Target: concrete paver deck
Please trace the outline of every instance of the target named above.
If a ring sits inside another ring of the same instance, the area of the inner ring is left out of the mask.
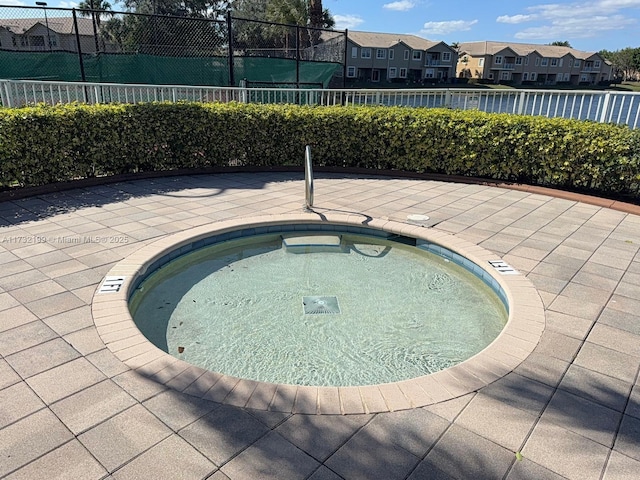
[[[640,479],[640,216],[570,199],[488,186],[410,179],[322,174],[315,179],[315,210],[404,222],[409,214],[429,215],[430,227],[479,245],[502,258],[534,283],[545,306],[546,327],[535,350],[512,372],[473,393],[422,408],[382,413],[318,416],[234,407],[180,393],[136,372],[113,355],[99,336],[90,307],[96,288],[113,265],[152,242],[171,234],[225,219],[301,212],[304,201],[303,176],[289,172],[170,177],[83,188],[0,203],[0,478],[116,478],[247,479],[468,478],[525,479],[529,478]],[[211,385],[199,385],[195,370],[175,377],[189,391],[207,391]],[[153,373],[153,357],[149,357],[147,370]]]

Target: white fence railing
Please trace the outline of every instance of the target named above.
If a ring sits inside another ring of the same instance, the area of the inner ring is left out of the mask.
[[[426,89],[296,89],[193,86],[60,82],[21,80],[0,80],[0,101],[3,106],[14,107],[38,103],[52,104],[78,102],[91,104],[106,103],[129,103],[163,101],[227,102],[234,101],[249,103],[292,103],[310,105],[377,105],[431,108],[443,107],[467,110],[472,109],[496,113],[506,113],[560,117],[630,125],[631,129],[640,127],[640,93],[626,92],[575,90],[508,90],[448,88]]]

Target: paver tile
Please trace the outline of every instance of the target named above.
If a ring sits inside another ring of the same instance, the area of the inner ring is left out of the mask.
[[[136,401],[116,384],[108,379],[85,389],[51,405],[51,409],[56,415],[73,433],[77,435],[109,418],[134,405]]]
[[[78,439],[101,464],[105,466],[107,470],[112,471],[128,462],[149,448],[170,435],[172,431],[140,405],[135,405],[80,435]]]
[[[563,480],[566,478],[537,464],[526,458],[522,458],[522,460],[516,461],[513,466],[505,480]]]
[[[37,320],[0,333],[0,355],[7,356],[53,339],[57,334],[41,321]]]
[[[99,480],[105,478],[107,472],[91,454],[76,440],[72,440],[31,463],[23,467],[7,477],[7,480],[30,480],[43,478],[65,480],[74,480],[82,478],[84,480]]]
[[[0,391],[0,429],[10,424],[39,410],[45,406],[43,402],[38,397],[24,382],[20,382],[8,387]]]
[[[483,394],[477,394],[456,420],[455,424],[513,451],[517,451],[536,422],[537,416],[526,412],[511,405]]]
[[[24,378],[29,377],[67,362],[79,357],[81,354],[65,341],[60,338],[55,338],[51,340],[21,351],[6,357],[6,361]]]
[[[143,405],[173,430],[177,431],[192,423],[219,406],[212,402],[200,399],[171,390],[167,390],[145,401]]]
[[[541,420],[536,427],[522,450],[524,457],[529,459],[552,471],[571,479],[582,480],[599,479],[607,458],[609,449],[598,443],[547,421]]]
[[[614,448],[617,451],[635,459],[635,460],[640,461],[640,434],[640,419],[626,415],[624,415],[622,421],[615,443]]]
[[[22,380],[20,376],[13,369],[4,359],[0,358],[0,390],[19,382]]]
[[[514,453],[476,434],[456,425],[452,425],[425,458],[423,462],[437,468],[441,471],[455,478],[502,478],[507,471],[514,458]]]
[[[611,454],[604,473],[603,480],[628,480],[637,476],[640,469],[640,461],[631,458],[614,450]]]
[[[0,477],[12,472],[67,442],[73,437],[71,433],[48,409],[43,409],[27,417],[0,430],[0,457],[2,461],[0,465]]]
[[[619,379],[625,382],[632,383],[635,378],[640,362],[640,356],[633,356],[605,347],[588,342],[585,342],[578,354],[573,364]]]
[[[113,474],[114,480],[145,479],[154,480],[162,478],[188,480],[192,479],[197,480],[208,477],[217,467],[191,446],[177,435],[172,435],[154,446]],[[167,459],[174,459],[179,461],[167,461]]]
[[[179,432],[180,436],[196,448],[217,465],[222,465],[239,452],[246,448],[269,431],[267,427],[246,412],[238,408],[223,405],[183,429]]]
[[[615,433],[621,417],[622,413],[608,408],[591,401],[561,390],[557,390],[550,402],[542,417],[542,421],[547,421],[590,439],[608,447],[612,446]]]
[[[559,388],[607,407],[621,412],[626,402],[631,389],[631,385],[618,379],[590,370],[584,368],[577,365],[572,365],[561,382]]]
[[[321,462],[328,458],[340,446],[348,440],[354,433],[371,419],[371,415],[295,415],[290,417],[275,430],[286,439],[317,460]]]
[[[74,393],[100,382],[105,378],[103,374],[84,358],[78,358],[54,368],[33,376],[26,380],[29,385],[45,402],[50,403],[54,402]]]
[[[223,466],[220,470],[231,478],[277,478],[283,480],[305,478],[318,468],[319,463],[274,432],[271,432],[265,436]]]

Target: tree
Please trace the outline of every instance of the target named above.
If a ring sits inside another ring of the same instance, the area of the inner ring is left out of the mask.
[[[568,41],[555,41],[550,43],[547,45],[554,46],[560,46],[572,48],[570,42]]]
[[[81,2],[80,2],[78,6],[79,14],[84,17],[94,16],[96,25],[99,29],[101,22],[101,17],[105,16],[110,17],[114,16],[111,10],[111,5],[108,1],[104,0],[86,0]],[[94,15],[95,12],[100,12],[96,15]]]
[[[620,78],[624,81],[632,79],[637,79],[640,75],[640,48],[634,48],[628,47],[621,50],[610,52],[612,51],[603,50],[598,52],[602,57],[611,62],[616,73],[616,77]]]

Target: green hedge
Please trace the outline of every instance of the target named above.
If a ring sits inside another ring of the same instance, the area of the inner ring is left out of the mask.
[[[463,175],[591,191],[601,194],[631,194],[637,198],[640,180],[640,133],[625,126],[539,117],[437,109],[419,109],[380,107],[312,107],[242,104],[149,103],[133,105],[87,105],[41,106],[0,110],[0,187],[33,186],[80,178],[138,172],[236,165],[258,167],[302,165],[304,145],[312,144],[314,165]]]

